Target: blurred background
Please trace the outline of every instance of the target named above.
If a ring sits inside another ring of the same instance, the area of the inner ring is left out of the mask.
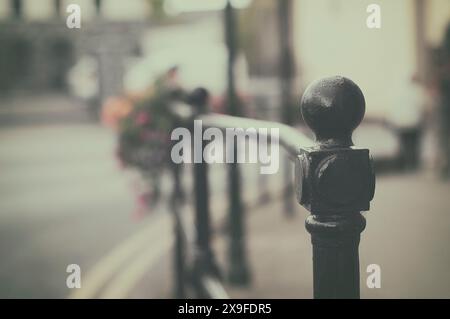
[[[157,113],[150,107],[136,115],[136,122],[125,121],[143,105],[150,105],[165,90],[188,92],[204,86],[210,93],[209,111],[229,114],[230,92],[237,97],[241,116],[288,123],[309,134],[297,109],[303,89],[315,79],[333,75],[345,75],[360,86],[366,98],[366,118],[354,134],[355,146],[371,150],[377,176],[377,188],[360,246],[362,298],[450,298],[450,6],[449,0],[256,0],[38,0],[0,0],[0,298],[170,298],[174,296],[171,202],[173,189],[179,187],[184,195],[183,215],[192,211],[192,172],[188,164],[174,180],[173,167],[164,163],[164,143],[131,155],[121,141],[125,132],[135,132],[136,125],[149,126],[141,141],[155,141],[155,133],[168,128],[150,126],[150,117],[161,123],[167,120],[167,113]],[[307,212],[287,193],[293,174],[285,160],[279,174],[261,178],[255,164],[242,164],[241,179],[245,210],[245,249],[251,283],[235,287],[224,280],[231,297],[312,298],[312,270],[310,238],[303,225]],[[225,274],[229,266],[226,214],[227,164],[215,164],[210,167],[211,207],[214,223],[213,246]],[[379,264],[382,272],[381,289],[370,289],[365,285],[366,269],[369,264]],[[66,266],[77,263],[81,269],[81,289],[68,289]],[[68,29],[66,22],[71,13],[65,10],[70,3],[81,7],[81,28]],[[381,28],[368,28],[366,22],[371,13],[365,10],[373,2],[381,7]]]

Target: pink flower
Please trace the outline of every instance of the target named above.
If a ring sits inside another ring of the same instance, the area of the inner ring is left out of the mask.
[[[137,114],[136,119],[135,121],[137,125],[142,126],[148,124],[150,121],[150,117],[147,112],[142,111]]]
[[[132,215],[133,219],[138,221],[145,217],[146,213],[148,212],[152,202],[152,194],[147,192],[145,193],[139,194],[136,199],[136,207]]]

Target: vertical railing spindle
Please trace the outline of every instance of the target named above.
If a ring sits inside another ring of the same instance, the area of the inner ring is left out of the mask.
[[[229,278],[230,282],[238,285],[247,284],[250,280],[250,275],[247,262],[245,246],[245,238],[244,211],[241,197],[240,178],[239,167],[237,163],[237,155],[238,145],[234,143],[233,150],[226,149],[227,152],[233,151],[235,157],[233,163],[228,164],[229,174],[229,183],[228,187],[229,199],[229,217],[228,228],[230,237],[229,254],[230,261]],[[225,12],[225,22],[226,40],[228,51],[228,78],[227,95],[228,113],[234,116],[238,116],[240,112],[239,101],[236,94],[234,68],[237,49],[236,28],[234,12],[230,1],[227,1]]]
[[[195,226],[196,230],[195,245],[195,251],[193,273],[193,279],[200,297],[204,298],[208,296],[202,287],[201,280],[204,275],[209,275],[219,277],[219,272],[211,245],[211,234],[212,230],[210,216],[211,216],[209,202],[210,199],[208,177],[208,165],[203,159],[196,163],[194,155],[193,168],[195,212]],[[195,108],[194,112],[195,116],[206,112],[207,103],[209,95],[205,89],[199,88],[194,91],[189,98],[189,103]],[[195,128],[195,121],[191,127],[192,145],[196,144]],[[205,143],[202,139],[201,154],[197,154],[202,156]]]
[[[186,271],[185,267],[186,259],[186,239],[184,235],[183,227],[179,207],[179,202],[177,201],[172,203],[172,212],[174,216],[174,221],[175,245],[173,254],[173,270],[174,274],[173,291],[174,298],[178,299],[185,298],[186,296],[185,281],[186,283]]]
[[[292,31],[292,9],[293,5],[292,0],[279,0],[277,4],[278,8],[279,43],[280,49],[279,58],[281,106],[280,109],[281,113],[280,116],[282,123],[293,125],[292,107],[293,100],[293,93],[292,84],[295,73],[295,66],[293,56],[292,41],[291,37]],[[291,162],[287,155],[283,157],[283,179],[284,187],[283,191],[284,207],[285,213],[289,216],[293,215],[293,202],[292,198],[293,194],[293,188],[292,167]]]

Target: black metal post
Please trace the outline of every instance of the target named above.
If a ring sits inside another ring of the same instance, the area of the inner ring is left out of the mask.
[[[11,4],[13,18],[17,19],[21,19],[23,16],[23,1],[21,0],[10,0],[10,6]]]
[[[295,67],[292,50],[291,31],[292,19],[291,15],[292,9],[292,0],[278,0],[278,7],[279,43],[280,48],[279,61],[280,76],[281,112],[280,116],[283,123],[290,125],[293,123],[292,108],[293,99],[292,84],[292,80],[295,73]],[[292,197],[293,191],[292,168],[289,158],[285,155],[284,160],[284,179],[285,183],[284,194],[284,209],[288,216],[291,216],[293,211],[293,204]]]
[[[197,164],[194,157],[193,169],[194,183],[195,217],[195,223],[196,231],[193,275],[194,285],[197,289],[199,297],[204,298],[209,297],[201,282],[202,277],[206,275],[220,277],[220,275],[211,246],[211,223],[210,218],[208,174],[208,164],[202,160]],[[189,98],[189,103],[195,107],[194,117],[199,114],[205,113],[209,96],[208,92],[202,88],[195,89]],[[193,140],[191,145],[195,145],[195,132],[192,135]],[[202,141],[201,154],[203,154],[203,149],[206,141]],[[192,126],[190,131],[194,132],[194,126]]]
[[[186,280],[186,271],[185,266],[186,258],[185,254],[186,250],[186,239],[184,236],[183,227],[178,205],[177,202],[174,206],[174,212],[173,210],[174,218],[175,246],[174,249],[174,262],[173,266],[174,276],[174,297],[177,299],[185,298],[186,294],[185,284]]]
[[[272,196],[270,192],[269,185],[269,176],[266,174],[259,174],[260,168],[261,167],[257,167],[258,174],[257,187],[259,191],[259,195],[258,202],[259,205],[264,205],[270,201]],[[264,99],[257,104],[261,104],[258,113],[262,116],[258,117],[263,120],[270,120],[270,115],[268,111],[268,105]],[[292,179],[292,171],[290,176]],[[259,142],[260,137],[258,137]]]
[[[95,0],[95,7],[97,16],[100,16],[101,15],[102,5],[102,0]]]
[[[313,251],[314,293],[314,298],[322,299],[339,298],[350,298],[354,299],[360,297],[360,288],[359,257],[358,248],[360,240],[360,234],[365,227],[365,218],[358,212],[343,215],[341,216],[337,215],[326,218],[321,218],[316,215],[309,216],[306,222],[306,226],[312,237]]]
[[[62,8],[61,1],[63,0],[54,0],[54,9],[55,15],[58,19],[59,18],[62,16]]]
[[[186,293],[185,285],[186,279],[186,270],[185,268],[186,258],[185,254],[186,250],[186,239],[184,235],[182,220],[180,213],[181,195],[181,182],[180,180],[181,164],[177,165],[176,164],[172,166],[173,179],[174,183],[172,197],[170,204],[172,210],[174,221],[174,225],[175,241],[173,265],[174,277],[174,290],[173,294],[176,299],[186,298]]]
[[[312,213],[306,220],[306,228],[311,233],[313,249],[314,298],[360,298],[359,275],[359,259],[358,250],[361,232],[365,229],[365,220],[359,211],[367,211],[374,194],[375,179],[368,150],[352,148],[352,133],[362,120],[365,110],[364,96],[358,86],[349,79],[342,77],[331,77],[315,82],[305,91],[301,104],[301,112],[306,123],[316,134],[316,147],[300,151],[296,165],[296,178],[297,196],[300,203]]]
[[[226,150],[227,152],[233,151],[235,156],[233,163],[228,164],[229,172],[229,183],[228,187],[229,201],[229,218],[228,225],[230,238],[229,253],[230,260],[229,279],[231,283],[240,285],[247,284],[250,280],[250,275],[247,262],[245,246],[245,236],[244,213],[241,196],[240,179],[240,174],[239,167],[237,163],[237,144],[233,142],[234,146],[234,150]],[[236,27],[234,13],[231,3],[228,0],[225,10],[225,22],[226,40],[228,51],[228,87],[227,91],[228,113],[234,116],[240,115],[239,101],[236,94],[234,68],[236,56],[236,47],[237,43]]]
[[[194,177],[195,209],[195,222],[196,230],[194,266],[193,272],[194,278],[194,283],[197,287],[197,291],[199,292],[199,297],[206,297],[205,293],[202,290],[203,288],[200,283],[201,278],[206,274],[215,276],[219,276],[219,273],[211,246],[211,230],[209,204],[208,168],[208,164],[202,161],[201,163],[193,163]]]
[[[232,6],[230,1],[227,1],[225,9],[225,37],[228,53],[227,76],[227,110],[230,115],[235,116],[240,116],[240,110],[236,94],[235,81],[235,75],[234,71],[235,63],[237,52],[237,44],[236,25],[235,21],[234,10]]]
[[[208,168],[208,164],[203,162],[202,163],[193,163],[194,173],[195,204],[195,217],[197,232],[196,242],[199,253],[207,257],[211,254],[210,240],[211,232],[209,210],[209,190],[207,178]]]
[[[175,203],[181,204],[183,203],[185,199],[185,195],[181,176],[183,171],[183,167],[182,164],[173,164],[172,169],[174,185],[171,201],[172,206]]]
[[[232,284],[243,285],[250,283],[250,273],[248,267],[246,254],[245,239],[244,209],[242,203],[241,196],[240,171],[236,162],[236,147],[234,151],[235,157],[235,162],[229,164],[229,190],[229,224],[228,224],[230,240],[229,253],[230,260],[229,271],[229,279]]]

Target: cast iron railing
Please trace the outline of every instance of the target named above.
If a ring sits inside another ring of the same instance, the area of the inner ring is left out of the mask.
[[[311,235],[313,248],[313,272],[314,298],[360,298],[359,252],[360,233],[365,229],[365,219],[360,212],[369,210],[369,204],[374,195],[375,179],[368,149],[354,149],[351,137],[353,131],[362,121],[365,111],[365,102],[363,94],[357,85],[349,79],[338,76],[322,79],[311,84],[304,93],[300,108],[305,122],[313,131],[316,138],[314,142],[294,128],[278,123],[217,114],[205,114],[205,91],[200,90],[197,98],[192,103],[197,113],[190,117],[188,127],[193,128],[194,120],[201,120],[204,128],[214,127],[223,130],[227,128],[256,128],[279,128],[279,144],[286,150],[295,164],[295,181],[297,201],[312,214],[306,219],[306,228]],[[185,297],[190,286],[199,298],[227,298],[222,285],[223,275],[219,270],[211,244],[211,230],[208,176],[208,163],[194,163],[195,238],[191,244],[182,216],[174,204],[176,244],[175,255],[175,277],[177,297]],[[229,186],[228,190],[229,212],[228,221],[230,241],[229,251],[230,263],[229,279],[232,283],[246,284],[250,279],[245,252],[244,221],[238,165],[235,160],[229,167]],[[185,256],[193,250],[192,259]],[[192,245],[194,250],[187,249]]]

